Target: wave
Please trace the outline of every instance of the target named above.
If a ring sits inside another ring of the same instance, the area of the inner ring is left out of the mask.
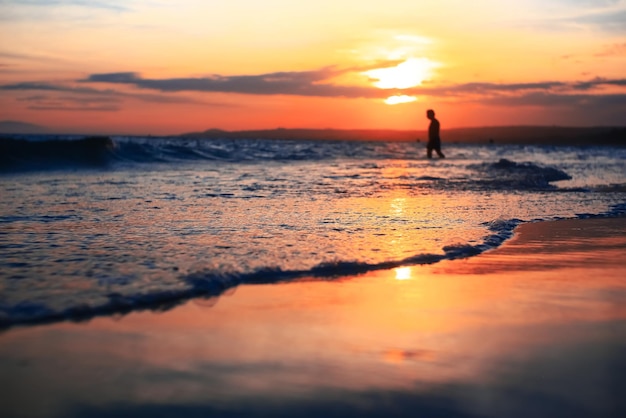
[[[181,290],[157,290],[145,293],[127,294],[113,293],[107,294],[108,301],[99,305],[80,304],[61,310],[54,310],[45,304],[32,301],[24,301],[11,306],[0,304],[0,331],[17,325],[42,324],[69,320],[77,322],[88,320],[97,316],[120,315],[142,310],[165,311],[184,303],[191,299],[214,298],[242,284],[272,284],[304,279],[321,280],[331,280],[344,277],[355,276],[378,270],[387,270],[403,266],[432,264],[445,260],[451,260],[472,257],[496,248],[512,237],[517,226],[524,223],[563,219],[568,218],[553,218],[524,221],[519,219],[497,220],[483,224],[491,233],[484,238],[482,244],[462,244],[443,247],[443,254],[421,254],[402,259],[373,264],[359,262],[343,261],[323,263],[306,270],[285,270],[275,267],[264,267],[248,273],[206,270],[196,271],[182,276],[178,279],[187,286]],[[599,214],[579,213],[574,219],[626,217],[626,202],[612,206],[608,211]]]
[[[43,136],[24,135],[9,137],[0,137],[0,171],[73,167],[112,167],[116,162],[137,163],[154,163],[192,161],[257,162],[274,161],[280,162],[297,161],[317,161],[339,159],[365,160],[366,164],[376,165],[372,161],[394,159],[408,161],[425,159],[424,145],[414,142],[399,142],[342,140],[243,139],[196,139],[181,137],[114,137],[96,136],[88,137],[66,136]],[[520,151],[520,147],[504,145],[498,147],[474,145],[446,144],[457,149],[452,158],[446,158],[447,162],[462,159],[480,161],[492,156],[495,148],[508,150],[514,153]],[[502,158],[498,163],[474,164],[471,168],[479,171],[518,176],[536,169],[527,163],[517,163]],[[537,174],[545,175],[553,180],[568,178],[561,173],[545,171],[541,173],[534,172],[529,180],[543,181]],[[535,145],[541,153],[556,152],[565,148]],[[532,149],[528,150],[522,154],[532,156]],[[569,147],[570,151],[580,147]]]
[[[555,188],[552,182],[564,180],[569,180],[573,177],[563,171],[552,167],[544,167],[529,162],[519,163],[504,158],[494,163],[484,163],[471,165],[468,167],[481,173],[481,178],[474,183],[478,186],[482,185],[486,186],[490,189],[506,189],[527,190]]]
[[[0,171],[26,170],[73,166],[74,167],[101,167],[108,164],[116,144],[110,137],[87,137],[73,140],[57,139],[49,139],[37,141],[7,138],[0,139]]]
[[[109,137],[87,137],[83,138],[66,138],[62,139],[52,138],[10,138],[0,139],[0,170],[5,172],[56,169],[96,168],[110,168],[117,162],[151,163],[158,162],[170,162],[184,160],[205,160],[225,158],[224,152],[207,147],[197,148],[184,143],[157,140],[151,141],[115,140]]]
[[[409,152],[400,153],[392,148],[385,151],[387,147],[384,143],[376,144],[341,141],[301,141],[261,139],[255,140],[194,140],[182,138],[123,138],[97,137],[71,138],[24,137],[26,138],[0,138],[0,172],[73,168],[96,168],[113,167],[115,163],[157,163],[191,161],[213,161],[236,162],[273,161],[317,161],[331,158],[368,156],[385,157],[409,157]]]
[[[227,163],[244,163],[318,161],[338,159],[360,160],[364,163],[360,168],[379,168],[378,164],[371,161],[394,160],[408,161],[422,159],[423,155],[417,152],[414,144],[330,141],[248,140],[193,140],[181,138],[124,138],[96,137],[62,139],[38,138],[0,139],[0,172],[7,173],[24,171],[78,169],[114,169],[118,163],[126,167],[154,163],[178,163],[189,161],[208,163],[222,162]],[[552,167],[544,167],[529,163],[519,163],[502,158],[497,162],[476,163],[476,159],[467,161],[468,176],[453,176],[453,170],[448,171],[449,177],[421,176],[415,180],[425,187],[465,190],[538,190],[555,189],[551,182],[572,179],[567,173]],[[462,159],[455,162],[457,168],[463,166]]]
[[[146,293],[128,294],[113,293],[106,295],[108,301],[100,305],[79,304],[62,310],[55,310],[43,303],[32,301],[24,301],[10,306],[0,304],[0,329],[22,324],[39,324],[66,320],[83,321],[98,316],[129,313],[133,311],[146,310],[161,311],[169,309],[194,298],[216,297],[228,290],[242,284],[271,284],[309,278],[321,280],[330,280],[343,277],[358,275],[373,271],[391,269],[402,266],[432,264],[440,261],[471,257],[498,246],[511,237],[516,226],[524,221],[516,219],[505,221],[497,221],[486,225],[491,232],[481,244],[448,246],[443,248],[443,254],[422,254],[402,259],[373,264],[358,262],[342,261],[323,263],[306,270],[285,270],[275,267],[264,267],[248,273],[201,270],[182,276],[178,279],[187,286],[181,290],[159,290]]]
[[[442,190],[469,191],[526,191],[530,192],[539,191],[591,191],[591,189],[575,188],[560,188],[551,183],[566,180],[572,180],[571,176],[566,172],[553,167],[544,166],[528,162],[520,163],[503,158],[496,162],[486,162],[469,164],[463,167],[466,172],[462,175],[452,175],[445,177],[422,176],[415,179],[421,187]],[[619,190],[616,186],[605,191],[610,192]]]

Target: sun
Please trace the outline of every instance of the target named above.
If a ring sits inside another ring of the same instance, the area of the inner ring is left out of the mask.
[[[439,65],[427,58],[408,58],[394,67],[377,68],[363,73],[372,80],[377,80],[372,84],[381,89],[407,89],[421,85],[425,80],[429,80],[433,74],[433,70]],[[414,102],[418,99],[414,96],[404,95],[395,95],[388,97],[385,101],[386,104],[391,105]]]
[[[432,72],[437,64],[426,58],[409,58],[394,67],[381,68],[370,70],[363,73],[372,79],[378,80],[373,84],[377,87],[383,89],[404,89],[414,87],[420,85],[423,81],[428,79],[432,76]]]
[[[403,95],[393,95],[395,96],[391,96],[384,100],[385,103],[391,105],[406,103],[417,101],[417,97],[413,96]]]
[[[370,84],[380,89],[395,90],[384,102],[389,105],[415,102],[418,98],[414,95],[416,91],[404,91],[421,85],[426,81],[432,80],[436,77],[435,70],[443,66],[442,64],[432,59],[437,50],[433,51],[432,46],[436,41],[427,37],[410,34],[396,34],[392,41],[386,40],[380,43],[372,44],[368,46],[370,53],[364,55],[365,61],[386,61],[387,65],[379,64],[381,67],[371,67],[366,71],[360,72],[359,75],[367,77]]]
[[[395,271],[396,280],[407,280],[411,279],[412,275],[412,271],[411,267],[399,267],[394,269]]]

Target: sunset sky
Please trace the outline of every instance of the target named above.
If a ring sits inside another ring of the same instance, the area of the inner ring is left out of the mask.
[[[319,0],[308,2],[289,0],[92,0],[0,0],[0,121],[18,121],[41,125],[59,133],[174,134],[216,128],[232,130],[276,128],[425,129],[425,109],[434,108],[444,128],[498,125],[626,125],[626,0],[384,0]]]

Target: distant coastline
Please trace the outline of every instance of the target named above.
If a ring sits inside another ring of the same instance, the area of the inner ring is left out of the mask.
[[[539,144],[570,145],[601,145],[626,146],[626,127],[573,127],[521,126],[455,128],[442,131],[442,138],[446,143],[499,144]],[[357,129],[350,130],[342,129],[279,129],[229,131],[218,129],[210,129],[205,131],[182,134],[181,137],[190,138],[223,139],[252,139],[256,138],[294,140],[358,140],[385,141],[416,141],[425,142],[427,135],[426,130],[387,130]]]
[[[442,138],[446,144],[531,144],[554,145],[593,145],[626,146],[626,126],[571,127],[563,126],[489,126],[485,127],[457,128],[443,129]],[[177,137],[199,139],[262,139],[297,140],[363,140],[367,141],[426,142],[427,134],[425,130],[359,129],[334,129],[276,128],[274,129],[242,130],[233,131],[218,129],[210,129],[203,131],[169,135],[107,134],[110,136],[155,137]],[[0,121],[0,137],[9,138],[16,135],[31,135],[64,136],[61,132],[56,134],[46,127],[19,121]],[[86,133],[82,135],[74,133],[65,136],[103,136],[102,134]]]

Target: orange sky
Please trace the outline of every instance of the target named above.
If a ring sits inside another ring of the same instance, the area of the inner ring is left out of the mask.
[[[623,125],[626,112],[626,0],[529,0],[525,2],[441,0],[367,2],[354,0],[319,0],[305,4],[288,0],[231,0],[227,2],[196,0],[157,2],[150,0],[33,0],[27,1],[7,0],[0,3],[0,121],[18,121],[40,125],[58,133],[173,134],[216,128],[233,130],[283,127],[424,129],[427,123],[424,113],[427,108],[435,108],[443,128],[494,125]]]

